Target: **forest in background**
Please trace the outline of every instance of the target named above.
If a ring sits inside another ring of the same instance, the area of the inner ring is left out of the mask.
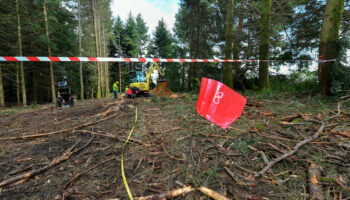
[[[119,17],[113,19],[110,8],[111,0],[22,0],[10,1],[0,0],[0,56],[47,56],[130,57],[191,58],[218,58],[286,60],[277,62],[261,63],[236,63],[232,64],[210,63],[162,63],[161,67],[170,83],[170,89],[176,92],[187,91],[198,91],[202,76],[222,81],[231,87],[242,90],[250,89],[266,91],[283,91],[329,95],[345,94],[350,88],[350,70],[348,62],[350,17],[350,0],[342,0],[232,0],[180,0],[174,29],[170,30],[161,18],[154,32],[151,34],[141,15],[134,16],[130,13],[129,17],[124,21]],[[80,99],[105,97],[110,93],[111,85],[114,81],[119,80],[123,88],[128,81],[128,72],[133,69],[147,70],[148,64],[134,63],[76,63],[0,62],[0,106],[21,105],[55,102],[56,94],[55,84],[67,75],[73,92]],[[320,63],[318,67],[327,69],[321,77],[316,69],[310,69],[312,63],[291,61],[302,59],[318,59],[320,51],[322,59],[338,59],[334,63]],[[289,75],[281,75],[278,70],[287,67],[290,71]]]

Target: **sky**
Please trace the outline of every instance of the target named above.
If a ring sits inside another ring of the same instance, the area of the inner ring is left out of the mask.
[[[130,11],[131,11],[133,16],[135,17],[140,13],[149,28],[149,33],[152,34],[160,19],[163,18],[169,30],[172,30],[175,20],[175,14],[177,13],[179,5],[178,6],[179,0],[113,0],[111,7],[113,17],[117,17],[119,15],[124,22],[127,18]]]

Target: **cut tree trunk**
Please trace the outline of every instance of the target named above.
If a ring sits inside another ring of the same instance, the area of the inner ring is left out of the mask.
[[[338,40],[341,21],[344,9],[344,0],[328,0],[326,6],[325,15],[324,13],[323,22],[320,38],[319,53],[319,59],[334,59],[338,57],[339,51],[339,40]],[[331,93],[330,89],[331,87],[331,79],[330,77],[332,68],[334,68],[335,62],[327,62],[325,63],[319,63],[318,69],[319,83],[322,95],[325,96],[329,96]]]
[[[233,3],[232,1],[234,0],[227,0],[227,7],[226,22],[225,41],[225,58],[228,59],[232,59],[232,35],[233,19],[232,14],[233,16]],[[224,82],[228,87],[233,88],[233,80],[232,63],[228,62],[223,64],[225,69],[224,74]]]
[[[316,165],[313,163],[312,162],[308,169],[308,186],[311,200],[324,200],[322,190],[320,183],[320,172]]]
[[[19,0],[16,0],[16,5],[17,23],[18,41],[18,46],[19,56],[23,56],[22,53],[22,46],[21,29],[20,17],[19,8]],[[26,88],[25,85],[24,69],[23,62],[20,62],[20,67],[21,79],[20,84],[21,82],[22,96],[22,100],[23,106],[27,106]]]
[[[48,20],[46,6],[46,1],[44,1],[43,5],[43,9],[45,24],[46,35],[48,44],[48,56],[50,57],[53,55],[51,55],[50,38],[48,24]],[[55,86],[54,79],[53,66],[52,62],[49,62],[50,75],[51,93],[51,97],[52,103],[55,103],[56,101]]]
[[[271,8],[272,0],[262,0],[261,16],[260,25],[260,37],[259,52],[260,60],[268,60],[269,58],[270,35],[270,20]],[[267,62],[260,62],[259,65],[259,88],[262,89],[267,89],[270,87],[269,82],[269,63]]]

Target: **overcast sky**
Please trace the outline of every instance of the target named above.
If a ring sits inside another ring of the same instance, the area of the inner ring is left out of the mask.
[[[175,15],[178,9],[178,0],[113,0],[111,6],[112,12],[114,17],[120,16],[124,22],[126,20],[130,11],[131,11],[134,17],[135,17],[140,13],[145,21],[149,29],[149,33],[152,34],[160,19],[163,18],[168,28],[172,31],[175,20]]]

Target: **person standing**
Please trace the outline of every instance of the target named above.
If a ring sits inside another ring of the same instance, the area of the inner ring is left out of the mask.
[[[117,99],[118,97],[118,86],[119,82],[117,81],[113,84],[114,98]]]

